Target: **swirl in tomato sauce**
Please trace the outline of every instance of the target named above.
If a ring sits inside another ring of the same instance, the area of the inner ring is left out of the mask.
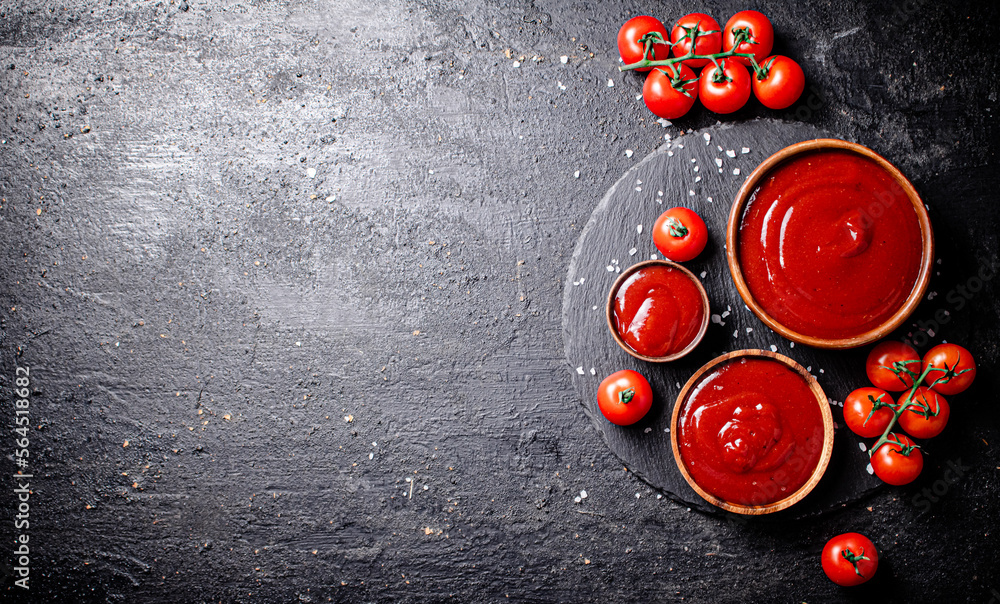
[[[820,460],[824,445],[824,423],[815,395],[804,378],[784,364],[770,359],[743,358],[723,363],[702,376],[683,402],[678,418],[677,439],[681,459],[689,475],[705,491],[727,502],[744,505],[768,505],[790,496],[807,482]]]
[[[627,345],[640,354],[650,357],[663,357],[677,353],[688,347],[698,335],[705,319],[705,315],[701,291],[689,275],[678,269],[663,264],[655,264],[640,269],[628,277],[617,290],[614,300],[614,315],[616,329]]]
[[[752,296],[768,315],[783,325],[803,335],[827,339],[852,338],[880,326],[901,309],[916,284],[922,258],[922,235],[916,211],[902,187],[887,171],[867,157],[845,150],[818,150],[790,159],[770,171],[752,194],[742,216],[737,247],[741,271]]]

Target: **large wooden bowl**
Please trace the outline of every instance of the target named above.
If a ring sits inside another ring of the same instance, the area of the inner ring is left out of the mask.
[[[826,470],[832,454],[834,441],[834,429],[832,415],[827,397],[816,379],[804,368],[791,358],[771,351],[750,349],[731,352],[717,357],[703,366],[688,380],[679,393],[674,406],[670,426],[671,442],[674,458],[682,475],[694,491],[708,502],[727,511],[745,515],[763,515],[786,509],[804,498],[819,482]],[[818,463],[807,481],[798,489],[783,499],[764,505],[750,505],[735,503],[723,500],[705,491],[691,476],[682,458],[678,441],[680,412],[692,390],[709,371],[725,363],[747,357],[765,358],[783,364],[801,376],[807,383],[820,410],[824,431],[823,446]]]
[[[665,260],[647,260],[636,264],[628,268],[620,274],[610,289],[606,304],[606,321],[609,329],[616,343],[629,354],[638,359],[656,363],[673,361],[681,358],[696,348],[705,335],[710,319],[710,303],[705,289],[700,280],[690,271],[678,263]],[[681,271],[694,283],[700,293],[703,317],[701,326],[694,339],[683,349],[673,354],[660,357],[652,357],[644,355],[634,350],[623,339],[617,328],[614,313],[614,307],[615,297],[619,289],[626,279],[638,270],[655,265],[664,266]]]
[[[773,154],[753,171],[737,193],[728,219],[726,252],[729,269],[738,292],[750,310],[771,329],[789,340],[814,347],[829,349],[842,349],[858,347],[883,338],[904,323],[916,309],[926,292],[930,280],[934,256],[934,240],[929,216],[922,200],[908,179],[891,163],[870,149],[861,145],[837,139],[816,139],[793,144]],[[900,309],[880,325],[866,332],[849,338],[829,339],[816,337],[800,333],[784,325],[768,314],[753,296],[746,283],[738,258],[739,228],[745,208],[751,196],[770,171],[781,163],[798,155],[825,149],[846,150],[870,159],[887,172],[903,190],[915,210],[921,232],[922,244],[922,254],[918,275],[910,294]]]

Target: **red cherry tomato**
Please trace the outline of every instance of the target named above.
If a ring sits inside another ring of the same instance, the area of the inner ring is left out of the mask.
[[[885,341],[878,344],[869,354],[866,361],[866,373],[874,386],[890,392],[896,392],[909,389],[913,384],[913,377],[907,371],[914,374],[919,373],[920,361],[919,355],[914,348],[905,343],[893,341]],[[898,374],[893,372],[893,368],[898,370]]]
[[[753,91],[755,95],[762,104],[771,109],[784,109],[795,103],[802,94],[805,84],[805,76],[800,66],[793,60],[785,56],[775,55],[764,60],[761,64],[766,73],[761,77],[760,73],[752,78]]]
[[[950,407],[945,397],[933,390],[920,386],[915,392],[912,401],[926,405],[928,410],[925,416],[925,410],[918,407],[909,406],[899,417],[898,422],[902,429],[915,438],[926,439],[934,437],[941,433],[947,424],[950,414]]]
[[[691,48],[691,40],[697,30],[697,38],[695,42],[695,54],[700,55],[716,54],[722,51],[722,36],[721,29],[717,21],[707,14],[699,13],[692,13],[682,17],[675,23],[670,32],[670,40],[673,45],[672,52],[675,57],[681,57],[687,55]],[[709,63],[709,59],[692,59],[683,62],[691,67],[701,67]]]
[[[772,25],[766,16],[755,10],[746,10],[737,13],[730,18],[723,29],[723,51],[728,51],[734,48],[736,32],[744,28],[749,36],[748,41],[741,42],[735,51],[741,53],[753,53],[755,60],[759,63],[769,55],[773,46],[774,34]],[[746,66],[750,66],[750,60],[745,57],[733,57],[733,60]]]
[[[864,387],[855,390],[848,395],[844,402],[844,419],[849,429],[860,436],[867,438],[881,436],[894,417],[894,413],[891,407],[893,400],[891,396],[883,390],[876,388]]]
[[[871,464],[875,474],[886,483],[898,486],[907,484],[915,480],[922,470],[923,466],[922,454],[913,441],[905,435],[900,433],[890,433],[888,437],[892,440],[902,443],[902,447],[894,442],[885,443],[871,456]]]
[[[922,365],[922,371],[934,366],[925,379],[926,384],[931,385],[932,389],[943,394],[951,395],[958,394],[966,390],[973,383],[976,373],[976,365],[973,355],[965,348],[956,344],[946,343],[935,346],[925,354]]]
[[[699,82],[699,97],[703,105],[711,111],[721,114],[727,114],[736,111],[744,106],[749,98],[751,91],[751,78],[746,68],[737,62],[726,59],[721,62],[722,70],[710,65],[702,70]]]
[[[878,553],[873,543],[866,537],[858,533],[851,532],[839,535],[829,540],[823,550],[821,557],[822,568],[827,576],[835,583],[841,586],[853,586],[861,584],[872,578],[878,568]]]
[[[708,239],[707,226],[698,214],[688,208],[676,207],[667,210],[661,214],[654,224],[652,236],[654,244],[665,258],[677,262],[685,262],[693,259],[704,250]]]
[[[598,406],[605,418],[616,425],[625,426],[636,423],[644,417],[651,407],[653,398],[652,390],[648,381],[640,373],[630,370],[621,370],[606,377],[599,386],[597,396]]]
[[[698,91],[697,79],[693,71],[685,65],[680,65],[680,77],[676,88],[672,83],[676,78],[677,71],[675,66],[653,69],[647,77],[643,87],[643,99],[647,107],[657,116],[666,119],[675,119],[683,116],[691,109],[697,97]]]
[[[626,22],[618,32],[617,40],[618,50],[623,61],[626,65],[638,62],[644,58],[645,48],[645,43],[639,41],[642,37],[651,32],[659,33],[664,43],[653,43],[649,58],[653,60],[661,60],[669,58],[670,46],[666,43],[669,39],[665,26],[656,18],[649,16],[636,16]],[[653,67],[645,67],[635,71],[649,71]]]

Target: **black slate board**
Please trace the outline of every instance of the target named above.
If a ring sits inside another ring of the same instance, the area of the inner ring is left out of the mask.
[[[629,469],[674,500],[703,511],[720,512],[697,495],[684,480],[673,459],[668,428],[674,401],[681,387],[698,368],[716,356],[736,349],[755,348],[773,350],[797,360],[817,378],[834,407],[835,443],[833,456],[823,480],[805,500],[771,518],[805,517],[834,509],[859,499],[882,485],[870,472],[867,456],[858,440],[842,423],[842,400],[864,380],[864,360],[869,347],[848,351],[826,351],[795,344],[774,333],[746,308],[735,287],[727,267],[724,244],[727,219],[737,190],[757,165],[783,147],[806,139],[836,137],[806,124],[762,120],[734,124],[723,124],[674,137],[625,173],[607,193],[592,214],[577,243],[566,279],[563,309],[563,332],[566,355],[583,408],[611,449]],[[697,211],[709,227],[709,243],[702,255],[685,265],[703,280],[714,314],[703,342],[688,356],[674,363],[652,364],[632,358],[617,346],[605,326],[605,307],[608,291],[622,269],[658,255],[649,233],[659,213],[672,206],[685,206]],[[621,369],[633,369],[648,377],[656,397],[650,414],[636,426],[618,427],[605,420],[596,407],[596,390],[604,376]]]

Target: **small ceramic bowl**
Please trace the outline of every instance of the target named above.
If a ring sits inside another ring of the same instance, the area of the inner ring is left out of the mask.
[[[793,144],[770,156],[753,171],[737,193],[728,220],[726,253],[729,268],[737,290],[750,310],[772,330],[792,341],[819,348],[830,349],[843,349],[859,347],[882,338],[904,323],[915,310],[925,294],[930,280],[934,256],[934,239],[929,217],[923,202],[912,185],[900,171],[888,161],[870,149],[861,145],[837,139],[816,139]],[[746,206],[757,188],[778,165],[794,157],[821,150],[846,150],[871,160],[888,173],[903,191],[915,210],[921,234],[922,252],[916,280],[909,295],[902,306],[883,323],[870,330],[852,337],[833,339],[817,337],[801,333],[783,324],[767,313],[748,288],[738,256],[740,227]]]
[[[650,362],[667,362],[680,359],[696,348],[705,335],[710,319],[710,307],[707,294],[700,280],[690,271],[681,265],[667,260],[648,260],[635,264],[622,272],[610,289],[606,305],[606,321],[613,338],[618,345],[629,354],[638,359]],[[702,322],[694,339],[683,349],[670,355],[659,357],[646,356],[636,351],[624,341],[617,329],[614,313],[615,297],[622,284],[633,274],[637,271],[651,266],[665,266],[680,271],[694,283],[700,294],[702,309]]]
[[[746,349],[732,352],[719,356],[702,367],[688,380],[679,393],[674,406],[670,424],[671,444],[675,460],[682,475],[695,492],[711,504],[730,512],[746,515],[763,515],[783,510],[802,500],[819,482],[826,470],[832,455],[834,436],[834,429],[832,415],[827,397],[815,378],[799,364],[790,358],[774,352],[764,350]],[[808,386],[820,410],[823,429],[823,442],[819,459],[807,481],[795,491],[782,499],[761,505],[751,505],[726,501],[708,492],[696,482],[689,472],[682,458],[678,437],[680,431],[678,427],[681,411],[692,392],[706,374],[719,366],[732,361],[738,361],[744,358],[761,358],[779,362],[798,374]]]

